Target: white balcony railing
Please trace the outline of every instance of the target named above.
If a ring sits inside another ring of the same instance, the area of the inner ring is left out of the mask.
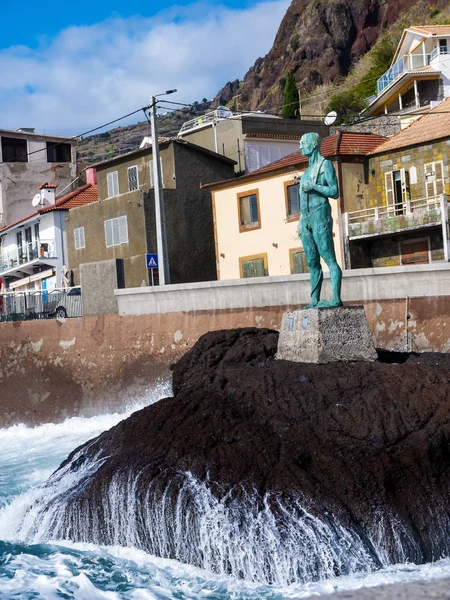
[[[0,273],[1,273],[14,268],[20,265],[24,265],[39,259],[52,258],[56,258],[56,253],[55,240],[40,239],[32,242],[22,244],[22,246],[16,246],[9,250],[1,252],[0,259]]]
[[[186,133],[195,129],[211,124],[211,125],[219,121],[233,116],[233,114],[228,108],[224,107],[220,107],[213,111],[185,122],[179,131],[178,136],[181,136]]]
[[[401,75],[406,71],[412,71],[430,65],[432,61],[441,55],[450,54],[450,48],[441,46],[436,48],[429,54],[412,54],[401,57],[395,64],[378,79],[377,84],[377,95],[369,97],[366,101],[370,104],[374,101],[379,94],[380,94]]]
[[[428,226],[441,223],[444,209],[448,210],[448,198],[445,194],[427,198],[412,200],[387,206],[374,207],[350,212],[344,214],[346,233],[349,238],[371,235],[377,235],[391,231],[421,226]]]

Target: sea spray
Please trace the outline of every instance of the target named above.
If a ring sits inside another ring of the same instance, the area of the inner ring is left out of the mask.
[[[5,539],[19,539],[35,544],[64,539],[101,545],[117,545],[141,548],[156,556],[173,558],[219,574],[267,584],[285,585],[374,570],[382,564],[374,547],[363,533],[342,526],[331,514],[319,518],[305,499],[284,498],[268,493],[262,498],[240,486],[226,490],[215,487],[215,491],[189,473],[174,473],[168,480],[166,472],[145,482],[146,493],[142,494],[142,481],[147,479],[147,469],[143,469],[135,476],[118,472],[114,474],[95,502],[83,493],[105,460],[95,455],[86,460],[90,445],[81,449],[53,475],[46,484],[20,497],[0,514],[0,535]]]

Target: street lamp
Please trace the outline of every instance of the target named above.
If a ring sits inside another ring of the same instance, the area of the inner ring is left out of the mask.
[[[155,201],[156,232],[157,238],[158,267],[159,281],[160,285],[170,284],[169,264],[166,232],[164,203],[161,172],[157,126],[156,107],[157,97],[171,94],[177,92],[176,88],[151,97],[150,109],[151,123],[152,146],[153,164],[153,174]]]

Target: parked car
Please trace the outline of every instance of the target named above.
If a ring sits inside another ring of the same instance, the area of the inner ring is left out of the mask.
[[[58,318],[77,317],[82,316],[82,302],[81,287],[77,286],[69,289],[67,292],[63,291],[59,297],[54,300],[56,305],[54,312],[54,316]]]

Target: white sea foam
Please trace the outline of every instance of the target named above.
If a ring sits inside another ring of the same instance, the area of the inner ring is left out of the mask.
[[[157,600],[166,599],[201,600],[213,597],[218,600],[281,600],[323,596],[335,592],[394,583],[450,577],[450,559],[426,565],[401,564],[368,573],[354,572],[348,576],[298,584],[287,585],[281,577],[272,585],[230,577],[225,568],[217,574],[207,569],[214,565],[206,560],[206,570],[169,559],[158,558],[132,546],[128,547],[117,545],[107,547],[91,544],[54,541],[51,546],[17,545],[0,541],[0,598],[26,600],[39,594],[47,600],[58,600],[63,597],[79,600]],[[0,504],[9,504],[0,511],[0,540],[18,540],[17,531],[29,527],[30,507],[42,499],[42,490],[33,486],[42,482],[75,447],[114,425],[143,404],[137,404],[120,413],[89,418],[69,419],[63,423],[32,428],[20,425],[0,431]],[[189,483],[191,489],[196,487],[197,507],[204,515],[200,528],[200,542],[210,558],[222,554],[225,563],[232,559],[237,567],[261,559],[261,549],[248,536],[262,530],[265,541],[276,555],[276,563],[285,570],[287,553],[295,554],[295,544],[303,543],[301,537],[283,553],[277,545],[276,530],[266,514],[266,520],[255,514],[242,530],[222,527],[228,503],[221,503],[192,479]],[[315,522],[313,516],[305,513],[300,527],[320,543],[321,537],[330,534],[325,525]],[[179,529],[178,540],[182,544],[183,527],[190,518],[181,501],[176,514],[179,521],[171,526]],[[170,394],[170,385],[160,387],[144,404],[148,404]],[[379,548],[388,524],[380,521],[380,528],[373,536],[374,544]],[[246,557],[241,546],[249,540],[252,544],[251,555]],[[111,508],[121,509],[118,495],[109,499]],[[161,518],[161,505],[158,514],[146,514],[150,521]],[[124,529],[129,537],[127,543],[133,544],[132,528]],[[128,517],[126,510],[120,520],[123,524]],[[77,480],[72,480],[66,479],[67,487]],[[132,487],[126,491],[129,499],[132,492]],[[44,531],[48,524],[41,522]]]

